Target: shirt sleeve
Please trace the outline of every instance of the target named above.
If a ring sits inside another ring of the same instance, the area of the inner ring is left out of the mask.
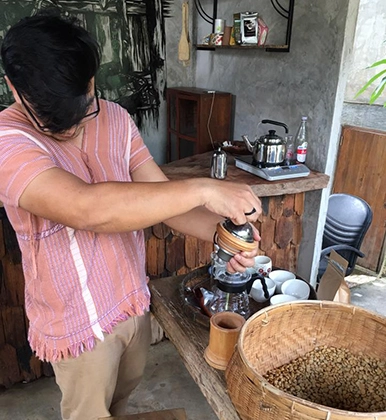
[[[5,133],[0,131],[0,200],[5,204],[18,207],[20,197],[30,182],[41,173],[49,169],[57,166],[43,146],[39,146],[31,139],[19,133]]]
[[[129,164],[130,172],[132,172],[147,161],[153,158],[150,153],[142,138],[136,125],[131,117],[129,117],[130,130],[131,136],[131,147],[130,160]]]

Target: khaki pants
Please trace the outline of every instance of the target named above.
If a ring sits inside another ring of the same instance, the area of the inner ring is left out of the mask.
[[[62,393],[61,412],[64,420],[96,420],[101,417],[124,415],[130,393],[138,384],[142,377],[151,340],[150,313],[147,314],[139,317],[132,317],[125,321],[119,323],[114,329],[112,334],[106,334],[103,342],[99,341],[93,350],[82,353],[79,357],[66,359],[52,365],[56,376],[56,381]]]

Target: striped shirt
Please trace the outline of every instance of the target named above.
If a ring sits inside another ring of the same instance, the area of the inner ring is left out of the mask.
[[[77,230],[34,215],[18,207],[19,199],[26,187],[37,175],[50,168],[59,167],[75,175],[88,183],[111,181],[132,182],[131,172],[152,158],[133,121],[125,110],[115,103],[100,100],[100,115],[85,125],[82,149],[70,143],[56,141],[35,129],[21,111],[11,107],[0,113],[0,199],[4,204],[8,217],[16,233],[22,255],[25,284],[25,308],[30,322],[28,336],[31,347],[40,359],[54,362],[70,356],[77,357],[82,351],[93,349],[97,339],[103,340],[103,332],[110,333],[116,323],[131,316],[142,315],[149,307],[150,298],[145,267],[145,248],[143,231],[108,234]]]

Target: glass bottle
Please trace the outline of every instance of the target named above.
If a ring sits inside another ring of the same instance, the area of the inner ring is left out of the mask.
[[[307,121],[307,117],[303,116],[299,127],[295,138],[296,156],[296,163],[300,163],[304,164],[306,160],[307,151],[308,147],[308,134]]]
[[[286,143],[286,152],[284,164],[288,166],[294,164],[295,162],[295,147],[294,140],[292,135],[288,135],[285,137]]]

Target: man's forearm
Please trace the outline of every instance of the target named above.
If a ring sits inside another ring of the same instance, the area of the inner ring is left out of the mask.
[[[201,192],[203,188],[197,188],[198,181],[190,180],[183,181],[143,182],[122,183],[118,182],[107,182],[95,184],[88,184],[70,174],[58,169],[50,169],[41,174],[29,184],[19,201],[21,207],[31,213],[76,229],[110,233],[138,230],[190,211],[201,204]]]
[[[202,207],[198,207],[185,214],[165,220],[165,224],[174,229],[182,233],[193,236],[212,243],[217,223],[224,219],[220,216],[213,213]]]

